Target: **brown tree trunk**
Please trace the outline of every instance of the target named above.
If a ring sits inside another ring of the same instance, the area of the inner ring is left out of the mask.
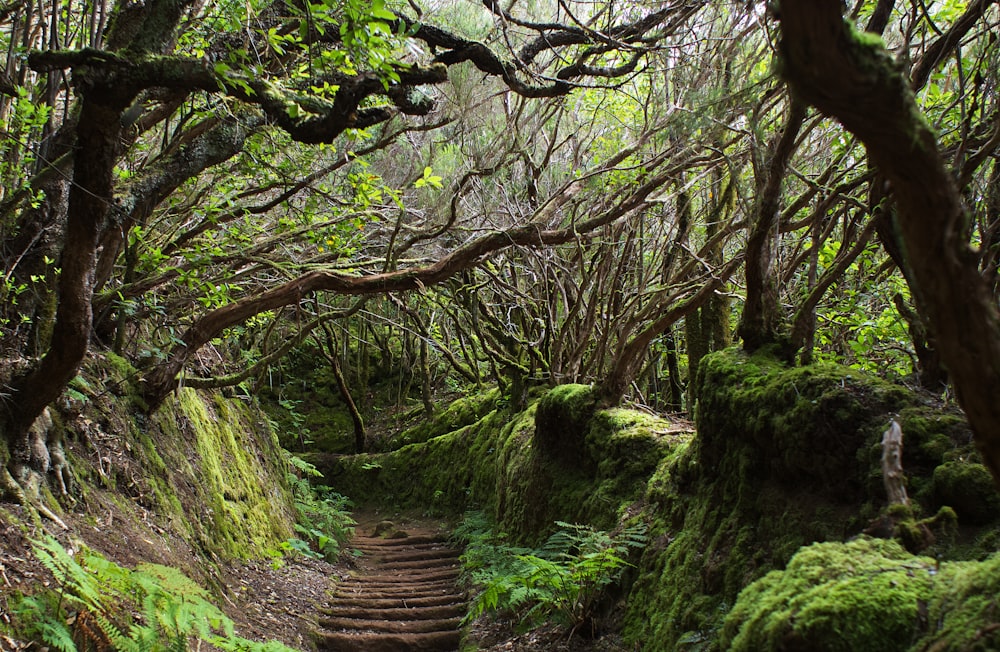
[[[328,325],[320,324],[324,332],[326,341],[326,350],[321,341],[316,341],[318,348],[323,351],[329,362],[340,394],[348,408],[353,424],[355,440],[355,453],[364,453],[367,449],[367,435],[363,419],[357,407],[342,370],[339,358],[336,340]]]
[[[939,351],[937,349],[934,336],[926,320],[926,309],[918,305],[918,309],[915,313],[899,294],[894,299],[897,309],[908,325],[908,330],[917,360],[916,368],[921,385],[928,390],[939,392],[948,382],[947,372],[942,365]],[[898,226],[895,206],[888,199],[885,178],[879,174],[873,182],[869,200],[869,205],[878,238],[883,247],[902,274],[911,288],[916,287],[916,281],[903,252],[904,248]],[[920,296],[914,292],[913,301],[918,303]]]
[[[665,342],[669,392],[668,410],[672,412],[681,412],[684,408],[684,392],[681,384],[676,342],[672,332],[673,328],[668,328]],[[692,411],[689,405],[688,410]]]
[[[686,401],[689,408],[694,405],[694,395],[695,381],[701,359],[710,352],[708,336],[703,330],[702,325],[701,312],[704,307],[687,315],[684,319],[684,338],[688,361],[688,378],[686,392]]]
[[[964,237],[968,218],[956,183],[938,150],[935,135],[919,110],[907,79],[880,42],[858,34],[842,17],[840,0],[797,1],[781,3],[782,39],[780,45],[783,72],[794,93],[842,123],[866,144],[870,155],[888,179],[898,207],[900,235],[921,301],[936,337],[941,356],[950,373],[985,462],[1000,485],[1000,372],[1000,317],[989,288],[977,269],[977,256]]]
[[[106,98],[96,91],[83,100],[78,125],[76,161],[70,194],[64,248],[60,258],[59,301],[49,349],[33,371],[12,380],[10,390],[13,400],[2,402],[2,426],[11,456],[9,469],[20,483],[29,469],[28,433],[32,424],[48,404],[56,400],[71,379],[76,375],[88,348],[92,322],[91,301],[98,240],[111,204],[113,178],[112,172],[117,154],[120,128],[119,117],[125,103],[119,98]]]
[[[776,280],[773,268],[776,243],[781,188],[787,167],[795,148],[795,141],[806,115],[806,106],[794,96],[790,102],[788,117],[784,128],[777,140],[769,144],[764,171],[757,171],[764,176],[758,183],[758,192],[753,226],[748,239],[746,252],[746,299],[738,331],[746,349],[753,351],[767,344],[776,342],[781,318]]]

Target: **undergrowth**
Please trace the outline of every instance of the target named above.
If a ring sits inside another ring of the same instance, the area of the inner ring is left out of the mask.
[[[193,641],[206,642],[224,651],[259,652],[289,652],[293,649],[275,641],[263,643],[248,640],[234,635],[234,623],[209,601],[208,592],[175,568],[153,564],[142,564],[131,570],[118,565],[95,552],[85,549],[74,557],[52,536],[33,542],[34,553],[55,578],[55,586],[33,594],[15,596],[12,602],[18,636],[41,643],[42,649],[50,648],[64,652],[99,650],[127,652],[183,652],[192,648]]]
[[[594,631],[598,605],[606,590],[620,579],[629,564],[630,552],[643,548],[647,541],[645,525],[640,523],[624,527],[612,532],[601,531],[585,525],[556,522],[560,529],[548,538],[543,545],[535,549],[514,546],[507,543],[503,534],[494,534],[489,520],[480,512],[469,512],[453,535],[464,542],[463,566],[467,577],[478,591],[466,618],[467,622],[489,613],[510,613],[527,630],[549,621],[565,626],[571,635],[588,626]]]
[[[281,544],[282,551],[287,554],[299,554],[313,558],[321,558],[332,562],[338,557],[345,543],[353,536],[356,523],[350,515],[351,504],[349,499],[324,485],[313,484],[309,478],[322,478],[321,474],[315,466],[293,455],[288,455],[288,460],[293,470],[288,473],[288,482],[293,495],[296,514],[295,530],[302,537],[289,539]]]

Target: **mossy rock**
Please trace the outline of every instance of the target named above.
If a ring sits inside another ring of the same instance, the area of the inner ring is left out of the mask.
[[[461,428],[475,423],[496,409],[500,394],[499,390],[495,388],[491,390],[476,393],[458,399],[448,404],[444,410],[436,412],[432,418],[406,429],[391,441],[391,448],[399,448],[405,445],[423,442],[433,438],[453,432]]]
[[[937,569],[936,560],[910,555],[895,541],[861,539],[846,543],[820,543],[804,548],[795,555],[784,571],[774,571],[744,589],[725,621],[719,643],[720,648],[734,652],[804,651],[817,652],[891,652],[908,650],[917,636],[922,605],[930,595]]]
[[[649,546],[637,568],[638,578],[627,603],[624,638],[652,649],[695,649],[716,640],[726,611],[744,587],[775,569],[782,568],[801,547],[817,541],[839,540],[864,530],[886,502],[880,464],[882,435],[892,417],[903,411],[923,428],[910,442],[927,483],[935,462],[933,455],[920,452],[920,441],[941,444],[935,454],[945,456],[962,446],[962,424],[948,416],[940,418],[913,393],[853,369],[827,364],[791,368],[775,357],[729,349],[702,358],[697,379],[697,436],[682,453],[664,459],[653,475],[645,495],[645,518],[651,523],[650,536],[656,545]],[[932,530],[932,524],[912,519],[914,526]],[[926,504],[915,513],[933,513]]]
[[[896,541],[860,539],[845,543],[822,543],[803,548],[794,556],[784,571],[774,571],[744,589],[725,621],[717,647],[732,652],[808,651],[813,652],[990,652],[1000,649],[1000,554],[981,561],[941,563],[934,559],[908,554]]]
[[[965,461],[950,461],[937,466],[933,471],[931,491],[933,498],[938,504],[951,506],[958,515],[960,522],[970,524],[981,525],[996,521],[1000,515],[1000,496],[994,484],[993,479],[988,469],[980,463]]]
[[[870,469],[859,463],[858,452],[879,441],[892,413],[912,403],[914,399],[906,390],[846,367],[830,364],[788,367],[779,360],[760,354],[749,356],[739,351],[731,350],[706,356],[699,364],[697,416],[702,463],[708,466],[719,464],[735,442],[744,442],[749,445],[760,473],[790,485],[809,488],[839,500],[860,500],[867,490]]]
[[[904,454],[903,463],[909,474],[928,472],[955,452],[968,453],[972,451],[972,434],[964,415],[945,412],[920,406],[913,406],[901,410],[897,420],[904,434]]]
[[[986,560],[943,564],[934,586],[934,591],[927,601],[926,618],[928,629],[922,639],[912,646],[912,651],[955,652],[993,652],[1000,649],[1000,600],[1000,555],[995,554]]]
[[[592,387],[588,385],[569,384],[558,386],[547,393],[539,403],[535,419],[536,425],[534,442],[542,452],[569,465],[579,468],[591,467],[596,462],[586,453],[585,440],[588,426],[597,408],[597,397]]]

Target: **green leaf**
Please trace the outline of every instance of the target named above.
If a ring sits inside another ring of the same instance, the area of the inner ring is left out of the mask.
[[[424,167],[423,176],[414,183],[415,187],[420,188],[429,185],[439,189],[443,188],[441,176],[434,175],[431,166]]]
[[[370,14],[373,18],[385,20],[395,20],[396,16],[393,12],[385,8],[384,0],[374,0],[371,7]]]

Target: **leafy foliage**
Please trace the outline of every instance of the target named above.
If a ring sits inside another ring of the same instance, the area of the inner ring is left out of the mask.
[[[289,462],[294,471],[288,473],[288,481],[293,494],[297,516],[296,532],[304,535],[304,539],[290,539],[282,545],[283,551],[333,561],[338,557],[344,544],[353,536],[355,522],[350,515],[349,508],[351,504],[349,499],[324,485],[313,485],[309,479],[323,477],[315,466],[295,456],[288,455]]]
[[[95,552],[85,549],[74,557],[54,538],[50,536],[34,542],[34,551],[39,560],[56,578],[56,588],[16,598],[13,610],[23,635],[63,652],[93,649],[111,649],[126,652],[185,652],[194,638],[222,649],[261,652],[283,652],[290,649],[278,642],[258,643],[235,636],[233,622],[211,602],[209,593],[175,568],[154,564],[142,564],[131,570],[118,565]]]
[[[475,619],[489,612],[513,612],[528,628],[549,620],[565,626],[573,632],[588,624],[593,625],[598,604],[606,589],[618,581],[629,564],[629,552],[646,546],[645,524],[637,523],[609,533],[587,526],[556,521],[560,529],[548,538],[541,547],[534,549],[511,546],[504,542],[504,536],[490,533],[487,518],[477,511],[467,515],[465,521],[456,531],[455,535],[468,541],[462,564],[474,585],[482,587],[472,604],[467,619]]]

